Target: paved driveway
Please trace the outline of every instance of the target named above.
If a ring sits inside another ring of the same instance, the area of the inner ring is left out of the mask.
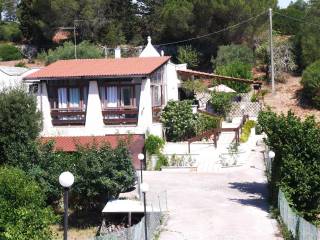
[[[268,213],[268,206],[266,198],[267,190],[266,180],[264,174],[261,149],[255,148],[250,154],[249,160],[246,166],[239,168],[233,168],[220,173],[182,173],[144,172],[144,179],[150,186],[150,190],[159,192],[167,190],[168,198],[169,217],[164,230],[160,236],[160,240],[209,240],[213,239],[222,240],[267,240],[280,239],[275,220],[269,218]]]

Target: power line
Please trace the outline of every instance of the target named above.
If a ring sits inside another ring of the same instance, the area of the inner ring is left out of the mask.
[[[319,27],[320,27],[320,25],[315,23],[310,22],[297,18],[283,14],[280,13],[276,11],[273,11],[274,13],[283,17],[287,17],[286,18],[294,20],[299,22],[308,24],[313,25]]]
[[[249,22],[265,14],[266,14],[267,11],[265,11],[255,16],[251,17],[250,18],[240,22],[234,25],[230,26],[227,27],[211,33],[206,34],[196,37],[190,38],[188,39],[171,42],[160,44],[154,45],[158,47],[161,46],[171,45],[181,43],[195,40],[208,37],[212,35],[214,35],[222,32],[227,31],[231,29],[239,27],[239,26]]]

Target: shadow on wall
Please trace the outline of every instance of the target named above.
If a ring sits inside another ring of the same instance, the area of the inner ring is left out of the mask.
[[[245,198],[238,198],[230,199],[231,201],[239,203],[243,205],[256,207],[261,209],[264,211],[268,212],[269,208],[268,207],[268,188],[267,183],[255,182],[232,182],[228,184],[230,188],[235,189],[245,194]]]

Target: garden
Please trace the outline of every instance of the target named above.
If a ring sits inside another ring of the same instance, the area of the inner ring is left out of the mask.
[[[113,148],[107,143],[98,146],[94,143],[87,146],[78,146],[77,152],[69,153],[54,151],[54,141],[44,144],[39,141],[39,135],[41,127],[41,114],[37,111],[35,96],[29,94],[21,87],[12,89],[5,89],[0,91],[0,204],[0,238],[5,240],[48,239],[54,239],[57,233],[56,229],[61,228],[62,220],[62,198],[63,190],[58,181],[59,175],[66,170],[73,173],[75,177],[75,182],[71,189],[70,196],[70,226],[77,229],[95,227],[101,223],[101,210],[108,200],[117,198],[120,192],[125,191],[133,186],[135,181],[135,174],[127,146],[128,142],[120,141],[117,147]]]

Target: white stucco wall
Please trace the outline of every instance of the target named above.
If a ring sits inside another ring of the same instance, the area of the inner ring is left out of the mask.
[[[139,105],[139,109],[138,126],[146,131],[148,128],[152,123],[152,108],[151,91],[150,78],[145,78],[147,79],[142,79],[141,88],[140,101]]]
[[[90,132],[94,132],[100,129],[104,126],[103,119],[101,104],[100,98],[99,95],[99,90],[98,86],[97,81],[90,81],[89,84],[89,88],[87,105],[86,118],[85,128]]]
[[[37,100],[38,106],[38,110],[42,112],[42,122],[43,128],[42,135],[50,135],[50,132],[53,127],[52,122],[50,105],[48,95],[46,84],[44,81],[43,83],[39,84],[38,87]]]
[[[24,84],[28,87],[28,83],[23,82],[22,78],[27,75],[39,70],[39,68],[34,68],[32,69],[26,70],[23,74],[19,75],[10,75],[5,72],[0,70],[0,89],[11,87],[19,86]],[[11,68],[9,67],[5,67],[9,69]],[[16,67],[12,67],[13,69]]]
[[[180,85],[180,81],[177,74],[177,70],[180,69],[186,69],[186,64],[181,64],[177,65],[170,62],[168,62],[168,63],[166,66],[165,76],[167,88],[167,99],[170,100],[179,100],[178,93],[178,89]]]

